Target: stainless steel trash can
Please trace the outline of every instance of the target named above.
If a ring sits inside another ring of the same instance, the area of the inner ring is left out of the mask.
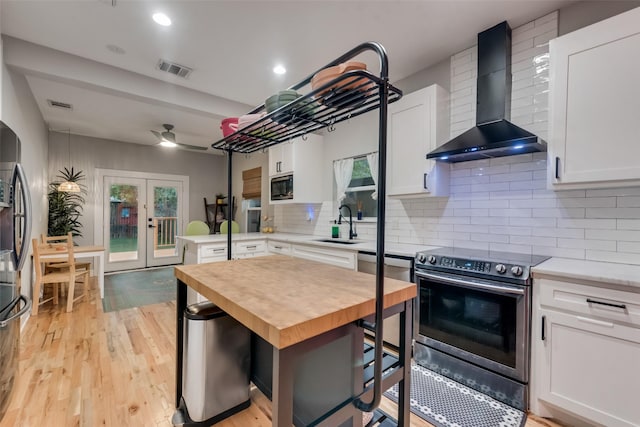
[[[250,331],[210,301],[189,305],[185,310],[183,361],[183,401],[186,407],[188,421],[209,425],[217,422],[249,406],[250,402],[249,392],[250,350]]]

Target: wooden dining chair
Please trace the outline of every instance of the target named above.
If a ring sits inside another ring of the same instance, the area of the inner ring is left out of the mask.
[[[52,300],[54,304],[58,305],[60,287],[67,283],[69,284],[68,291],[66,311],[70,312],[75,301],[83,297],[88,297],[89,269],[78,269],[75,262],[72,239],[68,239],[65,245],[59,244],[44,243],[36,239],[32,239],[33,251],[33,258],[35,273],[35,279],[33,293],[32,315],[37,315],[39,306],[42,304]],[[38,302],[41,289],[46,284],[53,284],[53,293],[51,297]],[[74,298],[76,282],[78,278],[82,278],[84,290],[82,295]],[[45,262],[56,263],[56,268],[44,269]],[[42,259],[41,256],[55,255],[56,258]]]
[[[65,235],[57,236],[47,236],[43,234],[40,235],[41,241],[43,243],[62,246],[66,248],[67,242],[73,242],[73,237],[71,231]],[[44,263],[45,273],[50,272],[56,269],[68,269],[67,260],[59,262],[53,261]],[[85,269],[90,271],[91,263],[84,261],[79,261],[75,259],[76,270],[83,270]],[[60,290],[62,296],[65,296],[65,289],[63,286]]]

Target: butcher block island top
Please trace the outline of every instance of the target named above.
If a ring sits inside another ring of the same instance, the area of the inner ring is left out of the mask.
[[[177,266],[174,273],[177,278],[204,296],[279,350],[354,321],[372,315],[375,311],[375,275],[357,272],[317,262],[281,255],[272,255],[261,257],[193,265]],[[417,296],[416,284],[385,278],[384,283],[385,290],[384,307],[387,308],[411,299]]]

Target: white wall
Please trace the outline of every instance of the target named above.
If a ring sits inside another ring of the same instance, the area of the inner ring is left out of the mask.
[[[77,244],[93,244],[94,204],[95,169],[100,168],[155,173],[183,175],[189,176],[189,207],[188,220],[205,220],[204,197],[209,201],[213,200],[216,193],[227,193],[226,158],[222,156],[181,150],[173,150],[155,146],[148,146],[70,134],[71,157],[69,160],[69,137],[68,133],[50,132],[49,151],[48,180],[53,181],[59,170],[70,166],[83,171],[86,177],[84,183],[89,191],[81,220],[83,237],[76,240]]]
[[[8,69],[2,61],[2,85],[1,114],[0,119],[6,124],[11,127],[21,140],[21,162],[25,170],[31,195],[33,217],[32,221],[32,237],[37,237],[42,233],[46,233],[47,227],[47,199],[46,195],[47,175],[47,161],[48,151],[46,126],[26,81],[23,76]],[[31,297],[31,271],[32,265],[29,258],[22,271],[22,293]]]

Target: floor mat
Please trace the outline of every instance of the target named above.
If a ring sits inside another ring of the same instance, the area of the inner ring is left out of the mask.
[[[496,400],[416,364],[412,362],[411,393],[410,405],[412,412],[434,425],[438,427],[523,427],[526,420],[525,414],[519,410],[504,404]],[[397,384],[383,394],[397,403],[398,397]]]
[[[104,299],[102,300],[104,312],[108,312],[175,300],[176,298],[176,280],[173,267],[167,267],[163,268],[140,271],[119,273],[105,276],[104,281]]]

